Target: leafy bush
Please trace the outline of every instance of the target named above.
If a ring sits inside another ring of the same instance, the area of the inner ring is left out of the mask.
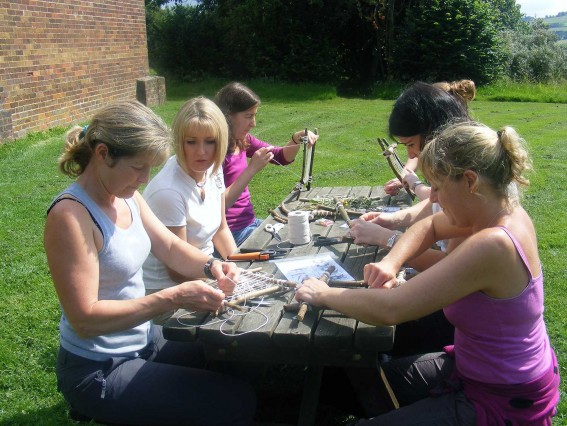
[[[505,37],[507,45],[507,57],[505,62],[506,74],[511,80],[529,82],[544,83],[558,81],[567,78],[567,50],[558,43],[558,36],[548,30],[542,20],[536,20],[531,22],[527,28],[520,30],[506,32]]]
[[[434,0],[426,2],[421,2],[407,11],[404,22],[401,26],[399,36],[395,44],[394,57],[396,61],[395,77],[403,81],[414,80],[453,80],[463,78],[469,78],[480,84],[496,80],[502,73],[501,65],[504,55],[500,33],[500,23],[489,4],[473,0]]]

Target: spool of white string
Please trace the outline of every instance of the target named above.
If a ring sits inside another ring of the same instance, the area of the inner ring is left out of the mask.
[[[309,211],[293,211],[288,213],[288,232],[290,244],[297,245],[307,244],[311,239],[311,235],[309,227]]]

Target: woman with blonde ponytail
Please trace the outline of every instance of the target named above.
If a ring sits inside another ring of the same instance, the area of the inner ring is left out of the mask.
[[[431,185],[431,200],[440,204],[444,210],[411,226],[381,262],[365,265],[364,278],[370,286],[382,289],[355,290],[331,288],[317,279],[306,280],[296,293],[297,300],[335,310],[369,324],[392,325],[424,316],[442,308],[447,318],[455,327],[455,342],[440,352],[395,359],[381,365],[402,408],[357,424],[366,425],[551,425],[559,399],[559,368],[544,322],[544,283],[534,224],[516,196],[509,192],[511,183],[521,187],[529,184],[526,174],[532,167],[524,142],[512,128],[506,126],[497,132],[479,123],[465,122],[447,126],[426,145],[420,156],[420,166]],[[443,259],[400,286],[395,286],[397,272],[406,261],[426,250],[439,238],[452,238],[464,228],[471,234]]]

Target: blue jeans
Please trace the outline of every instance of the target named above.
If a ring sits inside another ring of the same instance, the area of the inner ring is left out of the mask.
[[[239,246],[249,237],[251,233],[261,225],[263,221],[260,219],[256,218],[250,225],[237,231],[232,231],[233,236],[237,246]]]

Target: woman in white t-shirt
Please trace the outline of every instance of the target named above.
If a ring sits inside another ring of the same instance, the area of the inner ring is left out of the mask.
[[[227,151],[228,131],[227,124],[223,114],[213,101],[203,97],[189,99],[180,109],[173,121],[174,149],[176,154],[169,158],[163,167],[149,183],[144,191],[143,196],[154,213],[170,231],[207,254],[212,255],[215,249],[224,259],[237,250],[234,239],[226,223],[224,194],[225,190],[222,169],[222,162]],[[150,254],[144,265],[144,281],[148,292],[175,285],[185,279]]]

